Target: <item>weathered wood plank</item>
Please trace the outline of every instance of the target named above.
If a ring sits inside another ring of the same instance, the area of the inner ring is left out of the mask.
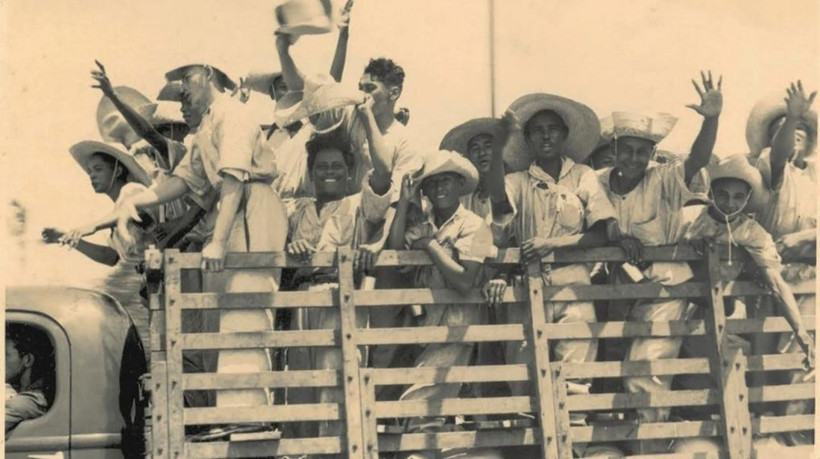
[[[163,264],[164,274],[164,297],[166,302],[165,307],[167,367],[167,393],[168,413],[169,457],[173,458],[181,456],[184,451],[184,435],[183,414],[184,400],[182,386],[183,360],[182,343],[179,338],[181,334],[181,311],[179,301],[181,294],[181,273],[178,258],[180,254],[178,250],[166,250]]]
[[[771,371],[788,370],[801,369],[803,366],[803,354],[793,353],[791,354],[761,355],[753,356],[747,356],[747,371]]]
[[[748,389],[750,403],[767,402],[773,402],[799,400],[807,400],[815,398],[815,390],[814,383],[804,383],[802,384],[796,384],[772,386],[754,387]]]
[[[376,385],[421,384],[456,383],[510,381],[527,381],[529,377],[527,365],[503,365],[440,367],[396,368],[381,368],[369,370],[372,375]]]
[[[362,399],[361,403],[362,415],[362,434],[365,453],[365,457],[369,459],[378,459],[379,455],[380,445],[378,437],[376,407],[376,384],[372,369],[362,368],[360,372],[360,383],[361,387],[360,391]]]
[[[516,341],[524,340],[524,333],[523,326],[519,324],[510,324],[508,325],[478,325],[451,327],[430,327],[384,328],[362,330],[359,334],[359,345],[410,344],[456,342]]]
[[[712,405],[718,403],[720,399],[717,390],[681,390],[677,391],[665,391],[638,393],[618,393],[571,395],[567,397],[570,411],[617,410],[621,409],[674,407],[679,406],[697,406]]]
[[[254,332],[220,333],[206,333],[186,334],[182,335],[182,344],[186,350],[246,349],[255,348],[298,347],[337,346],[339,341],[337,334],[334,330],[302,330],[298,331],[276,331]]]
[[[336,252],[315,252],[309,263],[305,263],[298,259],[289,257],[286,252],[253,252],[251,253],[241,252],[227,254],[225,262],[225,269],[257,269],[287,267],[334,267],[336,264]],[[186,253],[179,256],[179,261],[181,269],[200,269],[201,265],[201,253]]]
[[[765,434],[785,432],[790,432],[806,430],[814,430],[814,415],[808,414],[806,415],[774,416],[765,416],[754,420],[752,426],[754,433],[761,434]]]
[[[152,359],[151,364],[151,422],[152,422],[150,443],[152,452],[152,457],[157,458],[163,458],[168,457],[169,451],[168,422],[168,409],[167,396],[168,392],[167,383],[167,365],[165,361],[156,359]]]
[[[192,373],[183,375],[183,390],[224,389],[269,388],[300,387],[329,387],[339,385],[341,381],[339,372],[335,370],[300,370],[298,371],[277,371],[258,373],[228,374],[212,373]]]
[[[353,254],[350,248],[345,247],[338,250],[339,296],[342,363],[344,403],[344,416],[346,436],[346,456],[353,459],[365,458],[365,450],[363,440],[362,410],[361,404],[359,370],[359,356],[357,345],[356,294],[354,287]]]
[[[552,383],[552,402],[555,412],[556,436],[560,454],[567,455],[572,458],[572,439],[570,427],[569,407],[567,391],[567,383],[564,374],[561,362],[551,363]]]
[[[505,397],[465,399],[419,400],[390,401],[376,402],[376,416],[380,418],[407,417],[446,416],[460,414],[499,414],[537,411],[536,404],[532,397],[518,396],[516,397]]]
[[[294,292],[277,291],[264,293],[187,293],[182,295],[181,302],[183,309],[237,309],[323,307],[327,308],[334,307],[337,303],[336,294],[332,291],[302,291]]]
[[[539,444],[537,429],[529,428],[525,429],[512,429],[499,431],[455,432],[428,434],[379,435],[379,450],[383,452],[408,451],[430,449],[485,447],[495,447]]]
[[[671,359],[617,362],[601,362],[563,363],[566,379],[584,379],[608,377],[626,377],[656,375],[702,374],[709,373],[709,361],[705,358],[689,358],[685,359]]]
[[[188,408],[184,410],[184,425],[224,424],[235,423],[268,422],[294,422],[332,420],[341,420],[339,406],[338,404],[325,403],[323,404],[308,404],[265,406],[219,408],[215,407],[197,408]]]
[[[185,443],[185,457],[196,458],[229,458],[252,457],[263,457],[292,455],[296,456],[304,454],[338,454],[342,452],[342,442],[340,437],[321,437],[317,438],[293,439],[283,439],[274,441],[228,442]]]
[[[602,442],[632,440],[640,440],[674,438],[707,437],[719,436],[718,421],[686,421],[684,422],[649,423],[640,424],[631,423],[577,427],[571,427],[574,442]]]

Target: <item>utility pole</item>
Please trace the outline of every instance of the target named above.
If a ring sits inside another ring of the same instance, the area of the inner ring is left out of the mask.
[[[496,105],[495,82],[495,23],[494,19],[495,13],[495,4],[494,0],[488,0],[489,20],[489,50],[490,72],[489,82],[490,86],[490,94],[491,116],[496,118]]]

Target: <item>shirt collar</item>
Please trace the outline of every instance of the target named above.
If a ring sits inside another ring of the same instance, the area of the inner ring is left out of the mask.
[[[431,225],[434,228],[439,229],[444,227],[448,225],[452,222],[460,218],[466,209],[460,202],[455,212],[451,215],[449,219],[444,222],[440,227],[437,227],[435,223],[435,215],[433,207],[429,206],[426,212],[427,223]]]
[[[545,171],[535,162],[533,162],[529,171],[531,176],[539,180],[552,183],[556,183],[552,176]],[[565,178],[576,164],[570,157],[561,156],[562,162],[559,174],[559,180]]]

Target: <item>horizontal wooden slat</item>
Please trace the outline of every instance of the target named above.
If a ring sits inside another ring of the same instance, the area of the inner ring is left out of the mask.
[[[775,371],[801,369],[803,365],[804,356],[799,353],[791,353],[789,354],[759,355],[747,356],[747,371]]]
[[[183,374],[183,390],[222,389],[265,388],[300,387],[327,387],[340,385],[341,381],[338,370],[304,370],[302,371],[285,371],[243,374],[229,374],[209,373]]]
[[[333,330],[308,330],[306,331],[281,331],[259,332],[223,333],[208,333],[186,334],[181,335],[183,342],[183,349],[188,350],[248,349],[253,348],[298,347],[337,346],[338,338]]]
[[[805,383],[803,384],[781,385],[775,386],[753,387],[749,389],[749,401],[753,403],[762,402],[770,402],[813,399],[815,396],[815,388],[813,383]]]
[[[480,325],[445,327],[418,327],[366,329],[358,332],[358,345],[406,344],[465,342],[508,341],[520,341],[524,339],[523,326],[519,324],[509,324],[507,325]]]
[[[225,269],[249,269],[295,267],[330,267],[335,266],[336,260],[336,252],[318,252],[314,254],[309,263],[304,263],[297,259],[288,257],[285,252],[254,252],[252,253],[228,253],[225,262]],[[180,253],[176,257],[181,269],[200,269],[201,265],[201,258],[200,253]]]
[[[751,296],[768,295],[772,293],[769,289],[763,288],[752,282],[746,281],[734,281],[732,282],[727,282],[724,289],[724,295],[736,297],[741,296]],[[814,294],[816,289],[814,282],[801,282],[789,286],[794,294]]]
[[[674,359],[614,362],[562,363],[566,379],[583,379],[607,377],[622,377],[656,375],[702,374],[709,372],[709,363],[707,358],[690,358],[686,359]]]
[[[495,366],[487,365],[467,367],[463,366],[449,367],[390,368],[386,369],[372,369],[368,370],[376,385],[421,384],[428,384],[452,382],[465,382],[525,381],[529,379],[527,365],[501,365]]]
[[[814,415],[809,414],[807,415],[777,416],[767,416],[752,420],[752,428],[754,433],[763,434],[800,431],[805,430],[814,430]]]
[[[181,295],[180,303],[182,309],[240,309],[263,308],[289,308],[312,307],[338,307],[337,293],[330,291],[314,291],[282,292],[278,291],[271,293],[189,293]]]
[[[568,406],[571,411],[607,410],[654,407],[699,406],[718,404],[719,398],[716,390],[681,390],[679,391],[667,391],[632,393],[619,393],[572,395],[567,396]]]
[[[323,403],[325,404],[305,404],[274,406],[232,407],[228,409],[215,407],[199,408],[187,408],[183,410],[184,424],[189,425],[219,424],[260,422],[294,422],[332,420],[339,420],[339,404]]]
[[[482,305],[486,303],[481,290],[475,288],[466,294],[450,289],[435,289],[420,288],[416,289],[357,290],[354,294],[356,306],[362,307],[385,306],[392,306],[414,304],[426,305],[435,304],[469,304]],[[503,301],[504,303],[523,302],[528,299],[528,291],[524,286],[506,289]]]
[[[512,429],[499,431],[459,432],[428,434],[379,435],[379,452],[387,452],[406,451],[431,449],[470,448],[500,447],[507,446],[530,445],[538,444],[535,429],[528,428],[526,429]]]
[[[446,416],[460,414],[499,414],[525,412],[531,412],[537,409],[535,403],[531,397],[520,396],[516,397],[506,397],[467,399],[414,400],[377,402],[375,413],[378,418],[433,416]]]
[[[285,455],[291,455],[298,456],[304,454],[338,454],[342,452],[342,441],[340,437],[318,437],[320,438],[284,439],[274,441],[228,442],[185,443],[185,457],[196,458],[223,458],[246,457],[265,457]]]
[[[706,437],[718,436],[718,423],[714,421],[690,421],[688,422],[648,423],[642,424],[628,423],[612,425],[602,425],[578,427],[571,427],[573,442],[600,442],[673,438]]]
[[[740,334],[751,333],[773,333],[788,332],[793,331],[784,317],[770,317],[765,319],[733,319],[727,320],[726,329],[728,333]],[[803,316],[803,321],[807,330],[815,330],[815,316]]]

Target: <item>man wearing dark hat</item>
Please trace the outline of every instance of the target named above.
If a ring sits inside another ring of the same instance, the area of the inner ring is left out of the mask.
[[[5,354],[5,380],[6,384],[5,415],[5,434],[7,440],[10,433],[20,422],[42,416],[48,409],[54,395],[53,379],[54,363],[49,339],[42,331],[20,324],[9,324],[6,329]]]

